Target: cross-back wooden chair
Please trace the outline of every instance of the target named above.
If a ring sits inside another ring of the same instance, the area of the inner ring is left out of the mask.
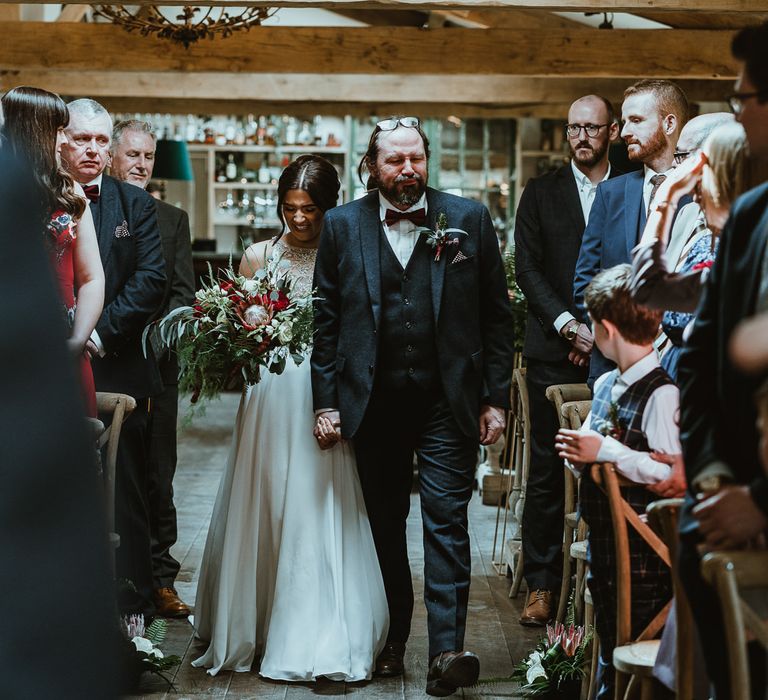
[[[660,538],[621,495],[620,487],[625,486],[640,486],[620,476],[611,462],[591,465],[591,478],[605,492],[609,503],[613,528],[616,570],[617,622],[616,645],[613,655],[613,665],[616,671],[615,690],[615,700],[633,696],[639,683],[642,700],[659,697],[663,692],[660,685],[653,677],[653,670],[660,642],[658,636],[666,621],[671,604],[671,600],[661,609],[636,638],[632,639],[630,552],[628,526],[632,527],[667,566],[671,565],[669,550]]]
[[[118,446],[123,423],[136,407],[136,402],[134,398],[125,394],[101,392],[96,392],[98,414],[102,416],[111,415],[111,421],[98,438],[97,446],[104,449],[104,456],[102,464],[105,494],[107,525],[112,556],[113,572],[114,570],[114,553],[120,543],[120,536],[115,531],[115,477]]]
[[[694,696],[694,622],[689,603],[679,576],[679,568],[677,563],[679,547],[678,523],[680,510],[684,503],[684,499],[664,499],[652,502],[647,508],[649,522],[655,531],[659,534],[669,550],[675,606],[675,623],[676,627],[675,658],[676,697],[680,700],[692,700]]]
[[[523,569],[522,534],[522,522],[530,463],[530,407],[525,368],[516,368],[513,372],[512,382],[514,387],[515,402],[510,415],[510,423],[515,422],[515,437],[513,457],[514,463],[514,471],[512,487],[508,499],[508,505],[512,531],[505,543],[505,558],[512,575],[509,597],[517,597],[521,586]]]
[[[715,552],[705,555],[702,564],[703,577],[716,589],[721,604],[725,632],[731,683],[731,700],[752,700],[752,692],[747,651],[747,639],[755,639],[768,651],[768,622],[754,610],[754,603],[746,601],[743,593],[751,591],[753,595],[762,594],[768,603],[768,551],[738,551],[734,552]]]

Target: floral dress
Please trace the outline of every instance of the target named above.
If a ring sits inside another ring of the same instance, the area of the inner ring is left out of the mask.
[[[695,314],[672,311],[665,311],[662,321],[662,328],[672,344],[662,356],[661,365],[673,379],[677,380],[677,371],[680,355],[684,344],[683,337],[685,329],[694,318]],[[716,254],[716,249],[712,251],[712,238],[711,233],[705,233],[692,247],[678,272],[683,274],[711,266]]]

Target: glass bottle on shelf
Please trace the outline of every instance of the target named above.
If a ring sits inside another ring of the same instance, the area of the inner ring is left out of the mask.
[[[238,119],[236,123],[236,128],[235,137],[234,141],[235,145],[245,145],[246,141],[246,135],[245,126],[242,120]]]
[[[267,118],[266,133],[266,143],[273,146],[277,144],[277,140],[278,130],[271,116]]]
[[[246,143],[252,144],[256,142],[256,135],[258,126],[253,114],[248,114],[245,129]]]
[[[261,165],[258,170],[258,174],[257,176],[259,184],[267,184],[271,182],[271,177],[269,168],[268,163],[268,159],[265,157],[262,161]]]
[[[267,122],[266,117],[262,115],[258,117],[257,140],[257,144],[261,146],[266,145],[267,126]]]
[[[234,159],[234,154],[230,153],[227,158],[227,162],[225,170],[226,179],[229,181],[235,181],[237,178],[237,165]]]
[[[187,117],[185,129],[185,140],[190,143],[195,142],[197,138],[198,131],[194,116],[189,114]]]
[[[295,117],[289,117],[285,129],[285,143],[288,145],[295,145],[297,141],[298,130],[298,126],[297,121]]]
[[[301,131],[297,134],[297,140],[298,144],[303,145],[311,145],[313,142],[313,137],[309,121],[303,121]]]

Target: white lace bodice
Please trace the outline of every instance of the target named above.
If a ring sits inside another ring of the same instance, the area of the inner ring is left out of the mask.
[[[313,277],[317,250],[313,248],[298,248],[285,243],[281,237],[273,246],[272,255],[277,255],[290,264],[290,276],[293,283],[293,288],[299,293],[303,294],[311,292],[313,287]]]

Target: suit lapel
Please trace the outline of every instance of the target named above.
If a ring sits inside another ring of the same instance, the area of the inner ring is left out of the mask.
[[[428,246],[430,278],[432,293],[432,302],[435,326],[437,328],[441,305],[449,248],[444,249],[438,261],[434,260],[435,251]],[[451,220],[450,213],[441,205],[439,192],[427,187],[427,218],[426,227],[434,231],[436,227],[436,220],[439,213],[445,213],[448,219],[447,228],[456,227],[456,222]]]
[[[746,306],[745,315],[750,315],[755,313],[759,295],[765,256],[768,252],[766,248],[768,241],[768,209],[762,215],[750,238],[748,249],[749,254],[744,260],[755,262],[748,267],[748,277],[746,289],[751,291],[746,296]]]
[[[567,165],[560,170],[559,181],[560,193],[566,209],[578,231],[583,231],[586,225],[579,195],[578,188],[571,166]]]
[[[117,187],[112,179],[103,175],[98,206],[98,222],[97,229],[98,241],[102,265],[106,268],[109,258],[114,237],[114,232],[117,225],[116,218],[123,210],[119,205]]]
[[[624,206],[626,247],[628,259],[632,260],[631,252],[637,244],[640,232],[644,227],[646,218],[643,199],[643,191],[644,171],[641,170],[631,174],[626,178]]]
[[[380,255],[380,239],[383,234],[379,217],[378,200],[377,191],[369,194],[363,204],[360,217],[359,234],[363,264],[374,320],[375,328],[378,328],[381,309],[381,278]]]

